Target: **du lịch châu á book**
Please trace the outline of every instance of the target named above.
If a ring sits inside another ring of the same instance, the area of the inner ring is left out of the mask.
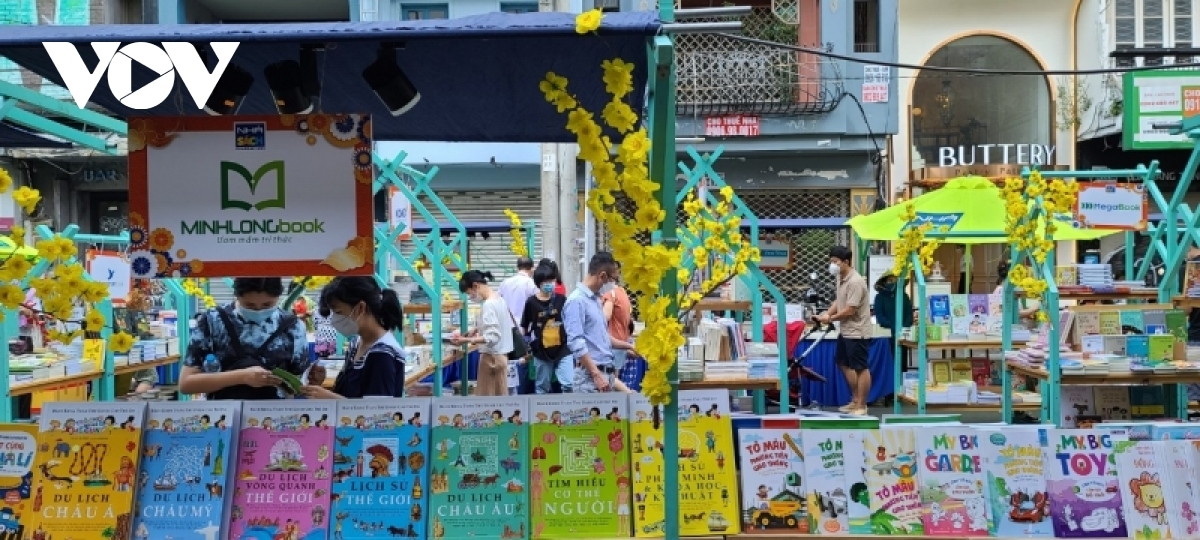
[[[680,534],[687,536],[733,535],[739,532],[741,523],[738,500],[737,477],[728,392],[723,390],[690,390],[679,392],[678,469]],[[664,536],[665,515],[664,480],[664,420],[661,407],[654,407],[645,396],[632,395],[630,399],[631,423],[630,427],[632,462],[634,466],[633,493],[635,536],[642,537]]]
[[[277,401],[244,401],[236,467],[229,539],[238,540],[326,540],[328,532],[331,474],[333,462],[334,426],[337,402],[332,400],[281,400]]]
[[[27,537],[28,525],[32,520],[36,501],[39,511],[44,504],[44,490],[34,499],[33,482],[35,458],[37,449],[38,426],[31,424],[0,424],[0,487],[0,491],[3,495],[3,501],[0,505],[0,540],[20,540]]]
[[[334,475],[331,502],[332,530],[331,538],[337,540],[357,540],[381,537],[425,538],[429,511],[427,492],[428,480],[431,400],[427,398],[400,398],[396,399],[339,400],[332,469],[317,469]]]
[[[1046,438],[1043,445],[1046,453],[1047,487],[1050,498],[1050,509],[1055,538],[1128,538],[1115,457],[1115,444],[1128,439],[1127,431],[1119,429],[1104,430],[1094,429],[1050,429],[1044,431]]]
[[[108,403],[45,403],[39,421],[39,445],[34,476],[34,516],[27,535],[32,540],[130,540],[139,459],[143,450],[141,444],[145,402],[112,402]]]
[[[236,449],[242,403],[231,401],[185,401],[181,402],[153,402],[148,405],[143,439],[142,462],[138,478],[138,499],[135,505],[134,538],[138,540],[169,538],[176,540],[210,540],[224,537],[228,523],[224,517],[231,486],[229,482]]]
[[[809,534],[809,527],[804,502],[803,455],[800,445],[800,428],[798,418],[794,428],[778,427],[755,429],[739,429],[738,434],[740,465],[742,520],[744,531],[766,534]]]
[[[533,422],[530,426],[530,462],[529,485],[532,538],[608,538],[629,536],[632,530],[631,479],[627,428],[628,396],[622,393],[600,393],[596,394],[566,394],[529,396],[529,401]]]
[[[434,401],[431,452],[433,456],[429,479],[431,515],[429,519],[429,536],[433,538],[462,539],[471,537],[513,539],[529,538],[528,457],[529,453],[527,416],[529,403],[524,397],[443,397]]]

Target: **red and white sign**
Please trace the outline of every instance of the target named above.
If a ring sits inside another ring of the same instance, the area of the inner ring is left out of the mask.
[[[728,116],[709,117],[705,119],[705,136],[714,137],[754,137],[759,135],[759,116],[730,115]]]

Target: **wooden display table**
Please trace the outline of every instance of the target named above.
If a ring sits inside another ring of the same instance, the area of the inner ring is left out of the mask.
[[[402,311],[406,315],[431,314],[432,310],[431,304],[405,304]],[[440,307],[442,313],[449,313],[460,310],[463,307],[461,302],[455,301],[443,301]]]
[[[1157,300],[1159,294],[1157,290],[1152,291],[1141,291],[1122,293],[1102,293],[1080,292],[1059,292],[1059,300],[1080,300],[1111,301],[1134,300],[1142,301]],[[1016,298],[1025,298],[1024,291],[1015,291]]]
[[[927,411],[983,411],[992,412],[999,411],[1003,403],[993,404],[967,403],[931,403],[926,400],[925,407]],[[1013,410],[1038,410],[1042,404],[1040,403],[1013,403]],[[895,398],[908,405],[916,406],[918,402],[915,396],[901,395]],[[1000,393],[1001,387],[990,386],[979,389],[996,393]]]
[[[91,381],[102,377],[105,373],[101,370],[93,370],[65,376],[55,377],[25,381],[11,385],[9,395],[12,397],[27,395],[68,385]]]
[[[161,358],[146,362],[116,366],[113,373],[118,376],[121,375],[135,373],[138,371],[174,364],[180,362],[180,356],[176,355]]]
[[[750,311],[752,308],[752,302],[748,301],[738,301],[718,299],[711,299],[705,298],[697,302],[694,307],[695,311],[713,312],[718,311]]]
[[[707,379],[699,381],[681,381],[679,384],[679,390],[725,389],[726,390],[778,390],[780,385],[780,379],[753,379],[742,378],[738,379]]]
[[[954,349],[958,350],[965,349],[1001,349],[1003,345],[1000,340],[955,340],[953,341],[927,341],[925,344],[926,349],[949,350]],[[920,346],[918,342],[909,340],[900,340],[901,347],[908,349],[916,349]],[[1011,343],[1013,347],[1020,346],[1025,344],[1025,342],[1015,340]]]
[[[1150,373],[1113,373],[1108,374],[1060,374],[1060,385],[1147,385],[1200,383],[1200,373],[1166,373],[1162,374]],[[1040,380],[1046,380],[1050,377],[1048,371],[1043,368],[1036,368],[1008,360],[1007,367],[1014,373]]]

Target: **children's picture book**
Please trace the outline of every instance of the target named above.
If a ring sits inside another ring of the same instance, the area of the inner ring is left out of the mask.
[[[302,540],[323,540],[327,539],[331,482],[330,469],[333,465],[334,421],[338,402],[330,400],[283,400],[279,401],[245,401],[243,406],[229,538],[236,540],[256,540],[284,538]],[[354,465],[360,469],[367,465],[360,455]]]
[[[140,402],[72,403],[50,402],[44,404],[39,421],[39,445],[35,460],[33,515],[28,538],[55,540],[69,538],[76,540],[131,539],[135,493],[138,486],[138,464],[144,451],[141,442],[146,403]]]
[[[226,538],[228,526],[224,516],[232,487],[229,482],[236,453],[242,403],[233,401],[185,401],[181,402],[153,402],[148,405],[143,440],[142,463],[139,475],[133,539],[140,540],[167,538],[179,540],[208,540],[209,527],[216,527],[217,538]]]
[[[1197,455],[1197,441],[1172,440],[1163,442],[1168,466],[1167,479],[1169,492],[1167,498],[1173,502],[1173,507],[1169,509],[1168,516],[1169,524],[1176,537],[1189,538],[1200,535],[1200,514],[1197,509],[1200,508],[1200,487],[1197,483],[1196,467],[1200,464],[1200,459]]]
[[[805,498],[810,531],[814,534],[848,534],[850,530],[850,511],[852,495],[861,491],[865,498],[868,485],[851,486],[847,470],[861,460],[854,457],[861,451],[862,439],[847,437],[851,430],[878,429],[877,419],[836,418],[805,419],[801,427],[802,452],[805,457],[804,462]],[[859,449],[847,448],[857,441]]]
[[[954,537],[987,536],[991,530],[983,468],[983,452],[978,441],[978,432],[971,427],[950,425],[914,427],[919,455],[918,464],[919,491],[922,505],[922,521],[926,535]]]
[[[743,531],[768,534],[809,534],[804,502],[803,455],[800,445],[801,436],[798,421],[795,428],[740,429],[738,433]]]
[[[915,434],[912,427],[905,425],[883,425],[878,430],[868,431],[862,442],[863,450],[867,457],[865,465],[869,502],[871,534],[880,535],[924,535],[921,517],[921,505],[917,483],[917,455]]]
[[[442,397],[434,401],[432,414],[436,420],[431,435],[430,509],[435,509],[430,517],[429,537],[454,539],[471,537],[513,539],[529,538],[529,442],[525,416],[528,412],[528,401],[522,397]]]
[[[989,493],[992,524],[991,535],[999,537],[1053,537],[1041,434],[1037,426],[1002,426],[992,430],[981,428],[978,439],[983,451],[983,465],[986,475],[986,485]]]
[[[1077,428],[1077,416],[1093,416],[1097,414],[1093,388],[1089,386],[1061,386],[1060,391],[1060,426],[1067,428]]]
[[[383,537],[426,538],[430,510],[427,493],[429,464],[431,400],[427,398],[387,398],[389,399],[338,400],[332,464],[319,465],[316,476],[333,479],[330,507],[331,539],[354,540]]]
[[[869,535],[872,529],[869,491],[867,487],[867,455],[863,441],[874,434],[878,428],[878,422],[873,418],[851,419],[861,423],[861,427],[847,431],[844,436],[846,482],[849,489],[848,510],[847,515],[850,534]]]
[[[44,489],[35,496],[33,488],[34,467],[37,448],[38,426],[33,424],[0,424],[0,448],[4,448],[4,453],[0,455],[0,490],[4,495],[4,501],[0,508],[0,540],[20,540],[27,537],[29,530],[26,526],[32,522],[35,502],[39,511],[45,502]]]
[[[1046,438],[1043,442],[1046,458],[1047,484],[1054,535],[1058,538],[1124,538],[1128,536],[1116,468],[1115,448],[1117,442],[1128,440],[1125,431],[1118,429],[1107,430],[1087,429],[1049,429],[1044,431]]]
[[[679,510],[680,535],[692,536],[735,535],[740,531],[737,473],[734,458],[735,443],[733,439],[729,396],[726,390],[691,390],[679,392]],[[632,460],[634,466],[633,493],[635,537],[664,536],[665,515],[664,484],[664,422],[661,407],[654,407],[643,395],[630,395],[631,423],[630,427]]]
[[[633,469],[629,460],[628,395],[619,393],[538,395],[528,397],[533,421],[530,427],[530,463],[529,484],[532,538],[607,538],[628,537],[632,531],[632,487]]]
[[[968,296],[961,294],[954,294],[950,296],[950,317],[951,333],[954,334],[964,336],[970,332],[970,326],[972,319],[969,310]]]
[[[1172,534],[1168,516],[1170,508],[1178,508],[1181,501],[1172,499],[1168,483],[1169,470],[1163,443],[1150,441],[1124,441],[1116,443],[1116,462],[1126,525],[1136,538],[1170,538],[1185,537],[1181,534]]]

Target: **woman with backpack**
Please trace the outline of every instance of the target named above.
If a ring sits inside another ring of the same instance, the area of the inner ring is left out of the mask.
[[[562,312],[566,297],[556,292],[558,273],[556,265],[544,259],[534,271],[533,278],[538,292],[527,300],[519,326],[529,342],[535,365],[535,394],[569,392],[574,375],[573,361],[563,361],[570,351],[565,345],[566,339],[562,321]]]

